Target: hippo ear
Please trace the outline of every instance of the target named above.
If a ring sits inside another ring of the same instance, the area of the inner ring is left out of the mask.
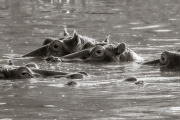
[[[80,42],[80,38],[76,31],[75,30],[72,38],[72,40],[73,40],[75,44],[80,44],[81,40]]]
[[[43,47],[44,46],[52,42],[53,41],[55,41],[51,38],[46,38],[43,43]]]
[[[117,55],[121,54],[125,51],[126,47],[125,42],[124,44],[123,42],[119,44],[115,49],[115,54]]]
[[[111,42],[109,40],[110,35],[108,35],[103,42],[107,43]]]
[[[69,33],[68,33],[66,28],[64,28],[64,36],[69,36]]]
[[[24,65],[29,68],[34,68],[39,69],[39,66],[35,63],[31,62],[33,63],[28,63]]]

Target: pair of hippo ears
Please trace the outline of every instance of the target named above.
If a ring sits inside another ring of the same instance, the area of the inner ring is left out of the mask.
[[[76,43],[77,44],[81,44],[81,42],[79,34],[78,35],[75,29],[72,37],[72,41],[73,39]],[[53,38],[46,38],[43,43],[43,46],[48,44],[52,42],[53,40],[54,42]],[[61,40],[65,39],[63,38],[66,37],[71,36],[68,34],[70,33],[68,33],[66,28],[64,28],[63,36],[65,36],[59,39]],[[101,42],[105,43],[109,43],[110,41],[110,35],[109,35]]]
[[[77,40],[79,40],[79,35],[77,33],[75,29],[74,31],[73,38]],[[109,35],[101,42],[108,43],[110,42],[110,35]],[[65,36],[69,36],[69,33],[68,33],[66,28],[64,28],[64,32],[63,35]],[[80,42],[81,41],[79,41],[79,42]]]
[[[66,36],[70,36],[66,28],[64,28],[63,35]],[[108,43],[109,43],[110,35],[108,35],[103,41],[103,42]],[[75,29],[74,31],[74,35],[72,36],[77,36],[78,35]]]
[[[74,29],[74,33],[71,39],[72,40],[76,40],[77,44],[79,41],[80,43],[79,36],[75,30]],[[49,44],[55,40],[52,38],[46,38],[43,43],[43,46]],[[63,33],[64,36],[60,38],[59,39],[59,40],[63,40],[68,37],[70,37],[70,36],[66,29],[64,29],[64,35]]]

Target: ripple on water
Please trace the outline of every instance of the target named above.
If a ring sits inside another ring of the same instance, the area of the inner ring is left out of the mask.
[[[11,118],[1,118],[0,120],[14,120]]]
[[[151,25],[147,26],[135,27],[134,27],[130,29],[137,30],[150,29],[162,27],[166,26],[164,25]]]
[[[135,25],[144,24],[144,22],[131,22],[128,24]]]
[[[58,87],[64,87],[64,84],[60,83],[59,84],[55,83],[57,84],[50,84],[47,86]]]
[[[180,106],[176,107],[170,107],[169,110],[173,112],[177,112],[180,113]]]
[[[149,41],[163,41],[161,42],[166,41],[179,41],[180,39],[165,39],[167,38],[163,39],[157,39],[159,38],[155,39],[150,39],[152,38],[148,39],[145,40]]]
[[[164,29],[160,29],[158,30],[152,30],[155,32],[164,33],[174,31],[172,30]]]
[[[0,105],[4,105],[8,103],[6,103],[0,103]]]
[[[43,105],[43,107],[48,108],[57,108],[59,106],[51,105]]]
[[[11,59],[10,58],[12,59],[17,58],[22,59],[20,55],[18,54],[3,54],[3,57]]]

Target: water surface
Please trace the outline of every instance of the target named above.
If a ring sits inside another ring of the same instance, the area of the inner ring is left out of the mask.
[[[63,78],[59,79],[55,78],[38,78],[18,80],[0,80],[0,119],[5,120],[17,120],[21,119],[26,120],[32,119],[73,120],[121,120],[151,119],[162,120],[179,119],[180,113],[180,88],[179,80],[180,82],[179,72],[161,72],[158,67],[151,67],[131,62],[123,63],[98,64],[68,63],[47,63],[43,61],[36,61],[41,68],[48,69],[54,69],[67,72],[82,71],[89,73],[88,77],[82,80],[76,80],[78,84],[72,88],[65,85],[69,79]],[[96,39],[101,42],[106,36],[111,35],[110,40],[116,42],[125,42],[130,48],[136,52],[146,60],[150,59],[159,58],[160,53],[164,51],[175,51],[179,49],[180,33],[179,35],[180,27],[179,28],[180,20],[180,2],[177,0],[127,0],[84,0],[0,0],[0,59],[5,59],[24,54],[41,46],[45,37],[60,37],[65,27],[71,35],[75,29],[79,34],[88,36]],[[145,85],[136,85],[132,82],[125,82],[124,79],[130,76],[134,76],[139,80],[143,80]],[[14,59],[15,64],[20,65],[33,61],[32,59]]]

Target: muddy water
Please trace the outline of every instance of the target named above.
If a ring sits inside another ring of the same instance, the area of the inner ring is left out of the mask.
[[[52,64],[41,61],[35,61],[41,68],[48,69],[53,69],[70,72],[77,71],[85,71],[89,73],[88,77],[82,80],[76,80],[78,84],[73,87],[66,86],[65,83],[71,80],[64,78],[59,79],[51,78],[38,78],[18,80],[0,80],[0,119],[5,120],[27,120],[32,119],[73,120],[114,120],[125,119],[129,120],[142,119],[153,119],[162,120],[179,119],[180,113],[180,88],[179,80],[180,82],[179,72],[162,72],[156,67],[150,67],[131,62],[125,63],[96,64],[70,63],[60,63]],[[177,0],[127,0],[84,0],[0,0],[0,59],[12,58],[28,52],[41,46],[45,37],[58,37],[62,35],[63,28],[67,28],[71,35],[75,29],[80,34],[94,38],[99,41],[103,40],[106,36],[111,35],[111,41],[124,42],[131,48],[146,60],[160,57],[160,53],[166,50],[170,51],[174,51],[179,48],[180,40],[179,28],[180,20],[180,2]],[[136,85],[132,82],[126,82],[122,80],[130,76],[134,76],[139,80],[144,80],[144,85]],[[20,65],[33,61],[32,59],[14,59],[15,64]]]

